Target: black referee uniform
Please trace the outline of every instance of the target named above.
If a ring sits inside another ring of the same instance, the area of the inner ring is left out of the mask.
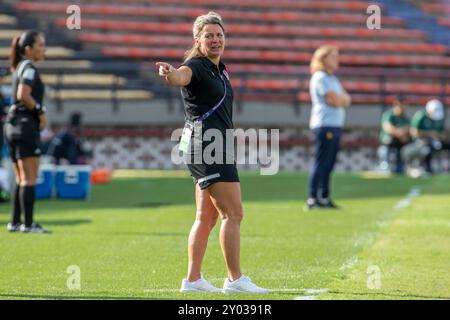
[[[233,153],[229,148],[234,148],[234,141],[227,141],[227,130],[231,131],[234,128],[232,119],[233,107],[233,91],[225,65],[221,61],[217,67],[209,58],[198,56],[187,61],[183,65],[188,66],[192,71],[191,83],[181,89],[185,110],[185,121],[195,127],[191,140],[189,152],[184,156],[189,158],[187,165],[192,176],[201,189],[205,189],[212,184],[216,182],[239,182],[239,178]],[[209,129],[214,129],[219,130],[222,134],[223,142],[228,144],[223,146],[222,154],[212,154],[215,158],[218,157],[222,160],[221,163],[205,163],[203,156],[200,164],[195,161],[196,156],[200,151],[203,155],[204,150],[212,141],[204,141],[202,136],[198,134],[197,126],[201,126],[201,131],[202,135]]]
[[[39,157],[41,153],[40,148],[39,118],[38,113],[25,107],[22,102],[17,99],[17,91],[19,84],[24,84],[28,85],[32,88],[31,95],[38,104],[42,105],[43,101],[45,87],[35,66],[28,60],[21,61],[13,75],[13,103],[8,113],[5,128],[5,135],[9,148],[10,155],[13,162],[17,162],[18,159],[29,157]]]
[[[13,103],[9,109],[4,128],[6,141],[8,145],[11,160],[15,163],[20,159],[32,157],[39,157],[41,153],[40,148],[39,118],[38,111],[34,110],[29,110],[17,97],[17,91],[20,84],[26,84],[32,88],[31,95],[38,105],[42,105],[44,94],[44,85],[36,68],[30,60],[23,60],[18,65],[13,75]],[[13,198],[13,212],[12,227],[20,223],[20,216],[22,210],[25,216],[25,228],[31,228],[33,224],[33,210],[35,198],[35,186],[16,186],[16,193]],[[36,226],[40,228],[44,231],[37,223]]]

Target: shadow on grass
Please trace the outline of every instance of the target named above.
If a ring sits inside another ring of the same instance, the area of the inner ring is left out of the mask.
[[[130,213],[142,213],[155,208],[154,213],[159,213],[170,207],[185,205],[195,207],[195,190],[191,179],[161,178],[154,178],[150,179],[122,179],[114,180],[109,184],[93,187],[90,199],[83,201],[55,200],[39,202],[36,212],[47,211],[52,213],[70,210],[77,211],[101,209],[131,209]],[[365,179],[356,175],[339,173],[332,177],[332,196],[337,201],[353,199],[373,199],[386,198],[403,199],[413,186],[419,185],[422,190],[422,195],[431,194],[436,195],[450,193],[449,183],[450,177],[444,176],[438,176],[425,179],[413,179],[405,177],[396,177],[384,179]],[[242,174],[241,183],[243,202],[275,202],[298,201],[303,204],[307,196],[308,179],[306,173],[282,173],[272,176],[263,176]],[[3,207],[6,211],[10,212],[10,204]]]
[[[150,297],[132,297],[110,296],[81,296],[83,295],[78,296],[74,295],[70,296],[58,295],[43,295],[21,294],[0,294],[0,297],[8,298],[27,299],[36,299],[59,300],[166,300],[158,298]]]
[[[136,205],[137,207],[146,208],[155,208],[160,207],[173,205],[173,203],[167,202],[144,202]]]
[[[46,226],[72,226],[76,225],[92,223],[92,220],[84,219],[61,220],[53,220],[39,219],[38,223],[41,223]],[[7,220],[0,220],[0,225],[6,224],[11,221]]]
[[[446,296],[421,295],[419,294],[397,293],[375,292],[376,291],[366,292],[356,292],[336,291],[330,290],[329,293],[334,294],[342,295],[363,296],[380,296],[379,300],[384,298],[382,297],[391,298],[416,299],[421,299],[442,300],[449,300],[450,298],[449,296],[445,297]]]
[[[56,226],[70,226],[84,224],[92,223],[92,220],[84,219],[78,219],[73,220],[41,220],[42,222],[42,224]]]
[[[189,233],[185,233],[165,232],[115,232],[111,232],[107,234],[109,235],[118,236],[137,236],[158,237],[180,237],[187,238],[188,234]]]

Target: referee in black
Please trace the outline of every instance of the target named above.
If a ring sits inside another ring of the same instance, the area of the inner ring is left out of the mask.
[[[188,167],[195,181],[197,213],[196,218],[189,235],[188,252],[188,269],[187,278],[182,281],[180,292],[211,292],[238,293],[268,293],[266,289],[258,287],[247,277],[242,275],[240,267],[240,225],[243,215],[240,184],[235,162],[227,156],[226,147],[223,145],[223,152],[216,151],[214,158],[220,160],[211,162],[203,157],[208,144],[198,133],[198,127],[203,133],[212,128],[223,135],[223,141],[226,141],[228,131],[233,129],[232,115],[233,99],[233,92],[227,70],[221,59],[225,46],[225,33],[221,18],[216,12],[198,16],[194,23],[193,30],[194,46],[186,54],[184,65],[177,69],[166,62],[158,62],[159,74],[167,80],[170,85],[181,87],[185,108],[186,122],[179,148],[185,153],[189,155],[189,144],[195,146],[190,151],[194,156]],[[201,265],[206,249],[209,235],[215,224],[219,215],[222,221],[220,232],[220,243],[228,274],[221,291],[204,279],[201,273]],[[195,161],[197,151],[202,153],[202,161]]]
[[[13,100],[7,116],[5,127],[5,136],[7,141],[16,179],[16,187],[13,191],[12,204],[13,204],[12,221],[7,225],[7,230],[11,232],[19,231],[33,233],[46,233],[51,232],[43,228],[33,220],[33,215],[35,199],[35,187],[39,169],[40,151],[40,132],[45,128],[47,121],[43,104],[44,86],[37,69],[34,64],[45,59],[46,46],[44,36],[36,31],[27,31],[12,41],[11,70],[13,74]],[[21,221],[21,214],[24,214],[24,225]]]

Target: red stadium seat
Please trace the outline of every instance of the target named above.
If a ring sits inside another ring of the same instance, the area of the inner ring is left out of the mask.
[[[274,4],[272,0],[247,0],[243,1],[239,0],[227,0],[226,2],[221,0],[116,0],[113,2],[123,4],[158,4],[182,6],[197,6],[203,8],[217,7],[248,8],[255,8],[264,9],[273,8]],[[351,0],[343,1],[319,0],[321,1],[301,1],[279,0],[275,3],[278,9],[301,10],[320,11],[344,11],[365,12],[368,6],[364,2]]]
[[[334,1],[328,0],[305,1],[299,0],[278,0],[275,7],[273,0],[122,0],[108,1],[98,0],[80,4],[83,16],[82,24],[83,32],[77,33],[78,38],[90,51],[102,54],[109,60],[143,62],[142,67],[155,70],[154,62],[163,59],[179,65],[185,52],[192,44],[192,20],[197,16],[211,10],[217,11],[225,19],[228,36],[224,57],[238,98],[259,101],[310,103],[308,92],[309,64],[313,50],[323,44],[334,44],[340,48],[340,67],[338,74],[345,88],[352,94],[353,102],[357,104],[390,104],[395,94],[406,93],[416,105],[424,104],[429,97],[441,97],[450,93],[450,84],[448,78],[450,63],[449,49],[443,45],[430,43],[426,34],[422,31],[406,29],[404,20],[384,15],[382,30],[369,30],[365,27],[367,3],[363,1],[345,0]],[[65,12],[67,5],[63,0],[34,1],[17,1],[16,10],[46,15],[47,19],[65,28],[67,16]],[[425,11],[442,15],[447,7],[436,1],[422,5]],[[442,25],[450,27],[450,20],[443,16],[438,20]]]
[[[438,19],[438,22],[443,26],[450,28],[450,18],[442,18]]]
[[[427,12],[435,14],[450,14],[450,5],[448,2],[447,4],[441,3],[426,3],[422,5],[422,9]]]
[[[325,13],[293,12],[289,10],[277,12],[250,12],[233,9],[220,10],[222,17],[228,21],[237,20],[242,21],[243,15],[247,21],[286,22],[296,23],[303,22],[323,22],[327,24],[332,23],[348,25],[352,23],[357,24],[361,24],[365,23],[366,19],[365,15],[342,13],[333,14],[333,18],[330,22],[330,15]],[[204,9],[172,7],[169,11],[167,7],[157,7],[152,4],[152,7],[140,6],[81,4],[80,7],[84,15],[120,16],[149,17],[165,17],[169,18],[180,17],[188,18],[192,19],[201,14],[204,13]],[[45,2],[34,3],[30,2],[20,2],[15,6],[19,10],[34,12],[60,13],[64,12],[67,6],[64,4]],[[383,21],[384,25],[389,26],[404,26],[403,20],[391,17],[385,17]]]
[[[234,35],[245,34],[286,37],[287,36],[333,38],[340,38],[344,37],[373,39],[374,35],[373,31],[365,28],[336,28],[314,27],[304,27],[300,28],[296,27],[276,25],[277,26],[261,25],[239,24],[227,24],[227,31]],[[185,34],[190,34],[193,26],[189,23],[171,23],[143,22],[90,19],[83,19],[83,29],[96,29],[116,31],[132,31],[140,33],[151,32],[162,34],[164,33]],[[426,38],[425,33],[421,31],[401,29],[392,29],[386,28],[381,30],[377,30],[377,37],[381,39],[395,39],[399,38],[421,40]],[[56,22],[59,26],[66,26],[66,18],[58,18]]]
[[[414,44],[410,43],[387,42],[344,40],[338,40],[326,41],[322,40],[286,39],[272,39],[252,37],[253,38],[233,37],[227,41],[227,48],[253,48],[276,49],[287,49],[291,50],[295,49],[312,51],[319,46],[326,43],[335,45],[339,47],[341,52],[353,51],[374,52],[400,52],[404,54],[413,53],[444,54],[449,51],[446,46],[437,44],[419,43]],[[82,42],[105,44],[111,45],[168,46],[176,46],[185,48],[192,44],[192,39],[184,36],[150,35],[124,34],[107,34],[88,32],[83,32],[79,37]]]
[[[450,67],[450,57],[436,56],[422,56],[416,55],[412,56],[390,55],[378,55],[374,56],[358,55],[341,55],[340,60],[343,65],[375,65],[398,66],[412,65],[433,66],[441,66]],[[274,61],[290,63],[309,63],[312,54],[298,52],[276,51],[237,50],[227,50],[223,57],[228,61],[234,60],[237,61],[254,61],[265,62]],[[118,58],[133,58],[140,59],[151,58],[155,59],[161,57],[177,59],[183,56],[185,50],[179,49],[166,49],[135,47],[103,47],[102,53],[108,56]]]

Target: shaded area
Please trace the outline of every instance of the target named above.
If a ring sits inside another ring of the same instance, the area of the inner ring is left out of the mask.
[[[195,191],[191,178],[152,178],[146,179],[138,178],[122,179],[113,179],[110,183],[103,185],[94,185],[90,199],[86,200],[62,200],[38,201],[36,211],[39,214],[46,211],[51,212],[65,211],[69,209],[81,210],[86,209],[120,209],[124,208],[135,209],[161,208],[180,205],[195,206]],[[335,200],[384,198],[388,197],[395,198],[403,198],[410,190],[412,186],[420,185],[423,194],[449,194],[450,180],[450,176],[437,176],[425,179],[414,179],[406,177],[395,177],[383,179],[367,179],[353,174],[337,173],[332,178],[331,192]],[[283,172],[273,176],[261,176],[255,172],[241,172],[242,201],[266,202],[305,201],[307,194],[307,174],[303,172]],[[441,184],[442,188],[435,188],[429,192],[428,185]],[[10,212],[10,204],[5,204],[2,211]]]
[[[155,208],[165,206],[169,206],[173,204],[169,202],[144,202],[139,204],[138,203],[137,207],[148,208]]]
[[[45,225],[60,226],[71,226],[83,224],[87,224],[92,223],[92,220],[85,219],[81,219],[61,220],[51,220],[39,219],[39,223],[40,222]],[[8,220],[0,220],[0,224],[6,224],[10,221]]]
[[[42,223],[46,225],[63,226],[70,226],[83,224],[87,224],[92,223],[92,220],[85,219],[65,220],[49,220],[41,219]]]
[[[94,300],[165,300],[160,298],[148,297],[134,297],[112,296],[85,296],[80,294],[79,296],[73,295],[50,295],[16,294],[0,294],[0,297],[11,298],[35,299],[59,300],[87,300],[85,299]]]
[[[106,234],[116,236],[138,236],[157,237],[181,237],[186,238],[187,234],[186,233],[176,232],[111,232],[109,233],[104,233]]]
[[[373,290],[369,292],[354,292],[336,291],[330,290],[329,293],[334,294],[338,294],[358,296],[368,296],[366,297],[375,296],[380,296],[379,298],[385,297],[388,298],[419,299],[448,300],[450,299],[450,296],[444,297],[446,296],[439,296],[423,295],[403,293],[396,293],[378,292],[375,290]]]

